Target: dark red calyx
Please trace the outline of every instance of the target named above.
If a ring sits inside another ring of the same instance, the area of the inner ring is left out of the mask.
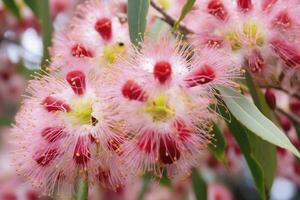
[[[37,163],[38,164],[44,167],[45,166],[49,165],[59,154],[59,152],[57,148],[50,148],[45,150],[45,149],[37,151],[34,156],[34,159]]]
[[[205,65],[200,68],[196,70],[190,75],[185,79],[185,83],[186,82],[188,87],[194,87],[199,85],[203,85],[208,83],[214,80],[216,76],[215,73],[214,69],[210,66],[209,65]]]
[[[161,62],[157,62],[154,67],[154,77],[162,84],[163,84],[168,80],[171,78],[172,71],[172,67],[171,67],[170,63],[169,63],[165,61],[159,61]]]
[[[140,150],[144,151],[144,152],[149,154],[155,152],[156,144],[153,139],[154,137],[154,132],[152,131],[146,131],[145,133],[138,138],[138,140],[137,144]]]
[[[64,132],[62,127],[49,127],[45,128],[41,133],[41,136],[47,141],[50,143],[55,142],[63,137],[65,133]]]
[[[237,0],[237,5],[240,11],[245,12],[247,12],[251,10],[253,6],[252,1],[253,0]]]
[[[95,25],[95,29],[101,36],[103,40],[108,41],[112,38],[112,21],[110,19],[103,17],[105,18],[102,18],[98,20],[97,21]]]
[[[265,65],[265,63],[264,59],[259,51],[255,50],[251,52],[253,53],[248,57],[248,66],[250,70],[252,73],[256,73],[261,72]]]
[[[43,100],[42,105],[46,108],[48,112],[57,112],[55,111],[69,112],[71,110],[70,106],[62,101],[50,96],[47,97]]]
[[[82,71],[72,71],[68,73],[66,77],[67,82],[69,83],[75,94],[79,95],[83,95],[85,91],[86,88],[85,75]]]
[[[72,56],[80,58],[89,57],[93,57],[92,53],[89,50],[82,46],[78,44],[76,44],[76,45],[72,47],[71,52]]]
[[[295,67],[295,66],[300,64],[300,53],[296,47],[290,44],[289,44],[282,40],[276,39],[274,39],[274,40],[270,42],[271,46],[275,52],[284,62],[287,66],[291,67]]]
[[[276,98],[274,93],[273,90],[268,88],[269,89],[266,89],[265,93],[265,97],[266,101],[268,104],[270,108],[274,110],[276,107]]]
[[[273,23],[274,26],[280,27],[286,29],[291,27],[292,23],[292,21],[287,11],[285,10],[281,12],[275,17],[275,18],[272,23]]]
[[[76,163],[77,164],[82,165],[86,165],[87,163],[90,159],[90,153],[89,149],[85,140],[85,138],[81,137],[80,136],[77,140],[77,142],[74,151],[73,158]]]
[[[300,117],[300,100],[296,99],[297,98],[292,98],[289,102],[289,107],[292,112]]]
[[[223,3],[219,0],[213,0],[211,1],[210,1],[207,7],[207,11],[212,15],[221,20],[225,20],[228,16],[228,13]]]
[[[159,158],[162,163],[167,164],[171,164],[180,159],[180,152],[178,149],[175,141],[169,137],[163,137],[160,139],[159,154]]]
[[[136,82],[132,80],[128,80],[123,86],[122,89],[122,93],[124,97],[129,99],[130,100],[145,101],[147,99],[146,95],[141,86],[136,83]]]

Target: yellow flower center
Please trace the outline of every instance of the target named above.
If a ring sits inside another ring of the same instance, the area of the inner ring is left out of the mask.
[[[259,31],[257,24],[252,22],[245,22],[243,25],[242,29],[242,33],[240,33],[236,31],[231,31],[226,33],[224,37],[230,44],[233,51],[236,51],[243,47],[242,46],[246,45],[246,46],[251,48],[255,48],[256,46],[261,47],[264,45],[264,39],[265,41],[264,35],[263,33]]]
[[[92,107],[92,103],[90,99],[81,99],[81,98],[73,101],[71,105],[71,111],[67,113],[68,117],[69,117],[70,121],[73,125],[79,125],[92,124],[94,123],[92,114],[93,110]]]
[[[105,46],[103,52],[103,56],[106,62],[108,62],[110,64],[114,64],[117,58],[117,56],[123,54],[125,51],[125,47],[124,43],[120,42],[116,43],[115,43],[111,45]]]
[[[175,111],[175,110],[169,107],[167,101],[168,101],[166,96],[162,95],[160,95],[155,98],[148,101],[148,105],[144,108],[145,112],[151,115],[153,119],[153,121],[164,121],[170,118],[174,115]]]

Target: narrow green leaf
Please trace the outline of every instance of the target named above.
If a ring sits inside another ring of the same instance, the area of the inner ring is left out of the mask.
[[[222,98],[234,117],[253,133],[265,140],[280,147],[287,149],[298,157],[300,157],[300,153],[298,151],[283,132],[267,118],[263,115],[253,103],[244,96],[238,92],[232,89],[223,86],[219,86],[216,88],[220,91]]]
[[[274,145],[268,142],[263,140],[250,132],[249,133],[249,140],[254,156],[261,166],[264,172],[264,180],[266,189],[268,194],[271,188],[275,175],[276,175],[277,163],[276,149]],[[250,74],[247,71],[246,76],[246,82],[254,102],[257,107],[264,115],[275,123],[277,123],[274,114],[268,105],[263,94],[261,90],[254,82]]]
[[[213,129],[214,139],[212,143],[208,145],[209,149],[216,158],[220,161],[224,163],[226,162],[225,151],[226,144],[222,133],[221,132],[219,128],[216,124],[214,124]]]
[[[82,177],[78,177],[77,184],[76,182],[75,189],[75,193],[73,199],[74,200],[87,200],[88,198],[88,190],[89,188],[87,180]]]
[[[226,122],[236,140],[245,158],[254,181],[257,190],[259,194],[261,199],[265,200],[266,198],[265,190],[264,177],[263,171],[260,165],[254,156],[249,142],[248,135],[246,130],[237,120],[233,115],[230,122]],[[219,110],[220,114],[224,117],[228,115],[227,110],[223,107],[219,106]]]
[[[197,200],[206,200],[207,198],[207,186],[204,180],[200,174],[195,167],[194,169],[193,167],[192,174],[192,184],[196,199]]]
[[[34,14],[34,15],[38,17],[38,11],[36,1],[38,0],[24,0],[25,4],[31,9]]]
[[[12,122],[12,120],[10,118],[6,117],[4,118],[0,118],[0,126],[10,126]]]
[[[131,42],[136,45],[143,40],[145,30],[146,30],[147,19],[148,9],[149,11],[150,0],[128,0],[128,17],[129,31]]]
[[[43,41],[43,57],[42,68],[45,68],[47,65],[47,61],[49,58],[49,53],[48,49],[51,45],[52,39],[52,33],[53,29],[52,25],[51,16],[50,18],[49,4],[48,0],[32,0],[36,2],[36,6],[38,11],[38,16],[40,23],[42,31]]]
[[[143,200],[145,194],[147,190],[151,180],[152,175],[150,174],[152,173],[146,173],[143,177],[143,184],[139,194],[137,200]]]
[[[19,8],[15,1],[16,0],[3,0],[3,2],[6,8],[16,17],[20,20],[21,18],[21,16]]]
[[[182,9],[181,14],[178,20],[175,22],[174,27],[176,29],[177,29],[180,23],[185,17],[192,9],[194,4],[197,1],[195,0],[186,0],[186,2]]]

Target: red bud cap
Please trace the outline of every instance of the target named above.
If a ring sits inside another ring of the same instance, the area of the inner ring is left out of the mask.
[[[228,13],[223,3],[219,0],[211,0],[208,5],[207,7],[207,11],[212,15],[213,15],[217,18],[224,21],[227,18],[228,14]]]
[[[195,71],[185,79],[185,83],[186,82],[188,87],[194,87],[199,85],[203,85],[208,83],[214,80],[216,76],[215,73],[214,69],[211,66],[207,65],[202,66],[202,67]]]
[[[102,18],[100,19],[96,22],[95,27],[96,31],[100,34],[103,39],[103,40],[107,41],[111,39],[112,37],[112,23],[110,19],[106,18]]]
[[[71,52],[72,56],[81,58],[86,57],[93,57],[92,53],[89,50],[78,44],[74,46],[73,47],[71,50]]]
[[[170,79],[172,71],[172,67],[171,66],[168,62],[162,61],[157,63],[156,63],[154,67],[154,77],[159,80],[160,83],[163,84],[169,79]]]
[[[253,5],[252,6],[252,1],[250,0],[237,0],[237,4],[239,9],[243,12],[247,12],[252,9]]]
[[[71,110],[70,106],[62,101],[50,96],[46,97],[43,101],[42,104],[46,109],[49,112],[57,112],[55,111],[69,112]]]
[[[292,98],[289,102],[289,106],[291,111],[295,114],[299,116],[300,116],[300,100],[296,99],[297,98]]]
[[[83,95],[85,91],[86,87],[85,78],[85,74],[81,71],[72,71],[67,74],[66,79],[72,88],[75,94],[79,95]]]
[[[270,108],[274,110],[276,106],[276,98],[274,93],[273,90],[269,89],[266,89],[265,96],[266,101],[268,104]]]
[[[288,117],[287,117],[284,115],[280,115],[278,118],[280,124],[282,128],[285,132],[287,132],[292,128],[292,124]]]
[[[122,89],[122,93],[124,97],[129,99],[130,100],[145,101],[147,99],[146,95],[141,86],[136,83],[136,82],[132,80],[128,80],[123,86]]]

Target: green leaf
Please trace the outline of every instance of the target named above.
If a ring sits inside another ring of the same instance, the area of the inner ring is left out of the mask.
[[[145,30],[146,30],[147,19],[148,9],[149,11],[150,0],[128,0],[128,17],[129,31],[131,42],[136,45],[143,40]]]
[[[38,0],[24,0],[25,4],[31,9],[34,14],[34,15],[38,17],[38,12],[37,5],[36,1]]]
[[[234,117],[242,124],[258,136],[267,141],[280,147],[287,149],[298,157],[300,157],[300,153],[298,151],[283,132],[267,118],[263,115],[253,103],[244,96],[238,92],[230,88],[222,86],[217,87],[222,97],[222,99]]]
[[[75,193],[73,197],[73,200],[87,200],[88,198],[88,190],[89,188],[87,178],[84,178],[79,176],[77,179],[77,181],[75,187]]]
[[[200,174],[195,167],[194,169],[193,167],[192,174],[192,184],[196,199],[197,200],[206,200],[207,198],[207,186],[204,180]]]
[[[265,200],[266,198],[265,191],[264,176],[263,171],[259,163],[254,156],[252,152],[251,146],[249,142],[248,135],[246,130],[237,120],[233,115],[230,122],[226,122],[236,140],[245,158],[254,181],[257,190],[261,198],[261,199]],[[223,117],[227,117],[228,113],[225,107],[218,106],[219,110],[218,110]]]
[[[0,118],[0,126],[10,126],[12,122],[12,120],[11,119],[7,117],[2,117],[4,118]]]
[[[216,158],[220,161],[224,163],[226,163],[225,150],[226,144],[223,136],[219,128],[216,124],[214,124],[213,129],[214,138],[213,142],[208,145],[209,149]]]
[[[53,32],[52,22],[49,11],[49,4],[48,0],[32,0],[35,1],[37,10],[38,10],[38,16],[40,23],[42,31],[43,41],[43,57],[42,68],[44,68],[48,65],[47,64],[49,57],[49,53],[48,49],[51,45],[52,39],[52,30]]]
[[[152,178],[152,174],[150,173],[145,173],[143,177],[143,184],[140,192],[138,196],[137,200],[143,200],[144,198],[144,196],[150,184],[151,178]]]
[[[3,2],[6,8],[16,17],[20,20],[21,18],[21,16],[19,8],[15,1],[16,0],[3,0]]]
[[[276,149],[274,145],[269,143],[270,142],[265,141],[248,131],[249,133],[249,140],[254,156],[261,166],[264,172],[264,180],[266,189],[268,194],[271,188],[275,175],[276,175],[277,163]],[[255,104],[260,111],[268,118],[277,124],[274,114],[268,105],[262,92],[260,88],[256,85],[252,79],[251,75],[247,71],[246,76],[246,80],[249,91],[253,99]]]
[[[176,29],[177,29],[180,23],[185,17],[192,9],[194,4],[197,1],[195,0],[187,0],[181,12],[181,14],[178,20],[175,22],[174,27]]]

